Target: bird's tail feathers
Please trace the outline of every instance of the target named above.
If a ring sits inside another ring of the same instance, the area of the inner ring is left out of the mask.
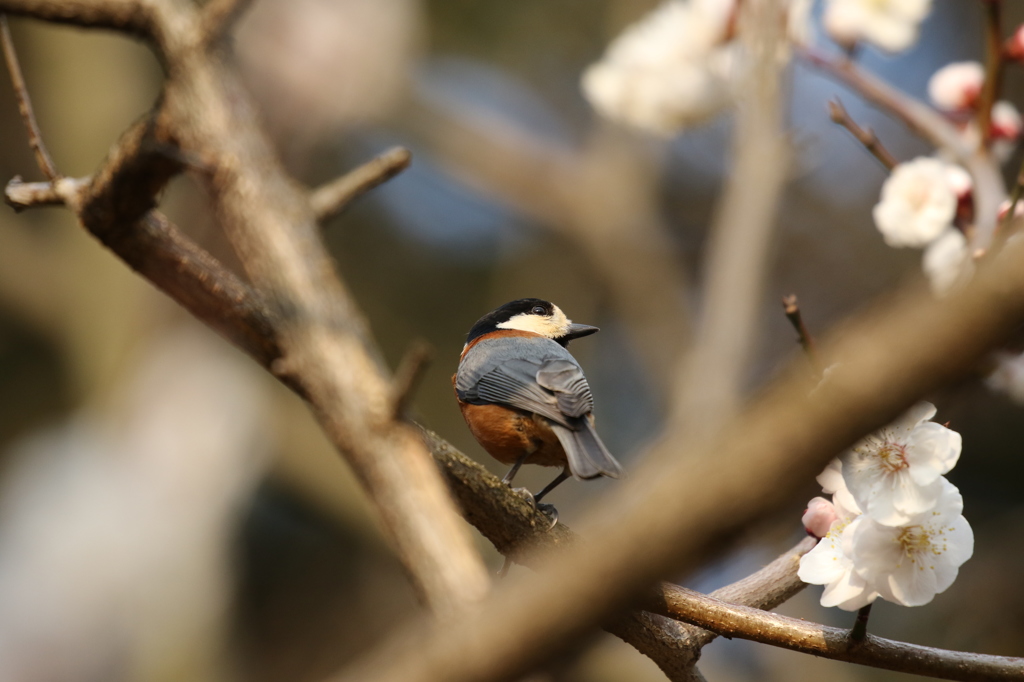
[[[577,479],[591,479],[602,475],[612,478],[619,478],[624,470],[603,444],[589,420],[583,418],[580,430],[574,430],[552,423],[551,426],[566,452],[570,473]]]

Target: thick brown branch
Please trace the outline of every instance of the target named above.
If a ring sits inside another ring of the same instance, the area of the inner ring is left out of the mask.
[[[943,650],[884,639],[868,634],[862,642],[851,642],[849,630],[830,627],[732,604],[682,588],[673,586],[665,591],[666,599],[658,611],[711,630],[722,636],[741,638],[837,660],[885,669],[952,680],[1020,680],[1024,674],[1024,659]]]
[[[411,159],[411,151],[402,147],[394,147],[338,178],[312,191],[309,198],[310,204],[318,220],[323,222],[339,214],[357,198],[390,179],[409,166]]]
[[[862,128],[851,118],[838,97],[828,102],[829,115],[833,122],[847,129],[861,145],[877,159],[890,172],[898,163],[896,159],[882,144],[873,130]]]
[[[146,214],[128,229],[120,225],[91,224],[85,226],[127,264],[198,318],[252,356],[268,370],[280,355],[273,322],[265,306],[253,290],[212,256],[193,242],[163,215],[153,211]],[[6,201],[18,209],[48,205],[81,204],[91,180],[63,178],[56,183],[23,183],[13,180],[7,185]],[[302,395],[302,388],[287,377],[281,378]]]
[[[0,15],[0,41],[2,45],[5,59],[19,106],[19,111],[27,130],[29,144],[36,158],[37,164],[45,176],[52,181],[58,178],[59,174],[44,144],[34,113],[31,101],[10,32],[6,16]]]
[[[262,293],[278,323],[276,330],[282,358],[273,365],[300,381],[326,433],[359,476],[399,555],[427,603],[439,614],[450,615],[479,600],[488,588],[488,575],[440,477],[413,428],[393,415],[390,381],[360,311],[336,275],[322,241],[307,193],[286,175],[260,126],[246,92],[218,52],[195,49],[200,20],[190,5],[178,5],[165,9],[167,26],[178,27],[164,42],[170,77],[164,91],[165,123],[185,152],[203,160],[214,209],[251,280]]]
[[[174,155],[164,152],[165,148],[173,148],[166,133],[157,124],[158,114],[148,115],[131,126],[111,150],[100,169],[94,176],[80,204],[73,207],[88,230],[105,242],[115,240],[131,240],[130,235],[119,233],[133,228],[136,222],[157,205],[157,196],[171,178],[182,170],[182,164]]]

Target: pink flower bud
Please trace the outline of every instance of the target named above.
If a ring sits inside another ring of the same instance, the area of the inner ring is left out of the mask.
[[[832,523],[838,519],[838,515],[832,503],[822,497],[815,497],[808,502],[808,506],[802,518],[803,523],[808,534],[820,539],[828,533]]]
[[[938,108],[952,112],[964,111],[975,107],[981,94],[985,76],[984,69],[980,63],[975,61],[967,61],[948,64],[933,74],[928,83],[928,91],[930,99]]]
[[[1006,101],[999,101],[992,107],[992,139],[1016,141],[1020,137],[1022,130],[1022,117],[1014,105]]]
[[[1004,56],[1007,60],[1016,61],[1024,61],[1024,24],[1016,29],[1012,35],[1006,42],[1004,46]]]

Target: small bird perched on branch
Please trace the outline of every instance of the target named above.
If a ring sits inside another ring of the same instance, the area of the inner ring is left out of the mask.
[[[618,478],[622,472],[621,466],[608,451],[595,431],[591,391],[580,366],[566,348],[569,341],[598,331],[597,327],[572,323],[556,305],[540,299],[527,298],[509,302],[479,319],[469,332],[453,382],[460,409],[471,431],[484,449],[500,462],[513,465],[502,481],[509,485],[523,463],[563,467],[563,471],[548,485],[532,497],[536,503],[570,476],[583,480],[604,476]]]

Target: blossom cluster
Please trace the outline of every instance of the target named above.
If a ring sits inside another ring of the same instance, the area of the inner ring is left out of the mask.
[[[973,259],[963,232],[973,219],[972,180],[965,170],[940,158],[919,157],[895,167],[883,186],[880,200],[872,212],[876,225],[889,246],[924,248],[923,269],[936,295],[946,295],[957,283],[968,280],[973,271]],[[981,136],[974,118],[979,106],[985,75],[981,63],[969,61],[949,64],[936,72],[928,83],[929,97],[937,109],[958,124],[966,141],[975,146],[981,144]],[[992,105],[990,136],[993,156],[1000,159],[1008,159],[1023,130],[1021,114],[1010,102],[1000,101]]]
[[[960,434],[930,420],[937,410],[929,403],[919,403],[896,422],[870,435],[830,464],[817,479],[832,501],[818,497],[810,501],[802,522],[809,533],[820,538],[819,544],[801,559],[798,574],[806,583],[826,585],[820,603],[853,611],[872,603],[877,598],[908,606],[925,605],[954,582],[960,566],[973,554],[973,530],[962,515],[963,501],[959,491],[944,477],[957,463],[963,446]]]
[[[734,34],[739,6],[738,0],[668,0],[628,28],[610,44],[602,59],[587,69],[582,76],[582,90],[594,108],[609,119],[656,134],[670,135],[710,119],[732,106],[747,61]],[[806,39],[811,0],[788,0],[786,6],[790,36],[798,42]]]

